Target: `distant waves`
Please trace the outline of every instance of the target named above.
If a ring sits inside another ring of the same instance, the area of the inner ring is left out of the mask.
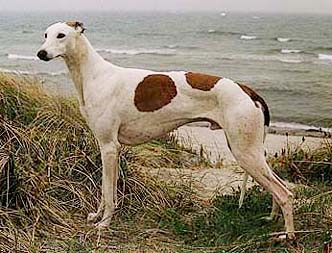
[[[66,75],[66,71],[50,72],[45,72],[39,71],[41,72],[36,72],[24,70],[15,70],[3,68],[0,68],[0,73],[4,73],[20,75],[42,75],[55,76]]]
[[[296,64],[302,63],[323,64],[332,64],[332,55],[328,52],[332,50],[327,47],[325,51],[324,48],[294,49],[290,48],[276,49],[278,48],[267,51],[262,54],[237,54],[233,53],[216,55],[215,57],[221,59],[228,60],[247,61],[245,60],[258,61],[265,61],[269,62],[274,61],[278,61],[283,63]],[[177,45],[169,45],[162,48],[152,49],[139,48],[137,49],[109,49],[105,48],[97,49],[98,52],[102,54],[108,54],[125,55],[129,57],[133,57],[141,55],[153,55],[161,57],[180,55],[189,55],[193,57],[199,55],[203,52],[201,48],[193,46],[184,47]],[[39,59],[32,55],[25,55],[10,53],[6,55],[9,60],[14,61],[39,61]],[[242,38],[245,40],[255,40],[254,35]],[[40,74],[58,75],[59,73],[48,72],[50,73],[42,73]],[[22,71],[23,74],[29,74],[28,71]]]
[[[175,45],[171,45],[169,49],[147,49],[143,48],[137,49],[97,49],[98,52],[102,52],[114,54],[134,55],[150,54],[153,55],[166,55],[164,56],[171,55],[176,55],[176,51],[175,49],[171,49],[176,47]]]
[[[39,59],[35,56],[27,55],[11,54],[7,54],[7,58],[9,59],[22,60],[37,60]]]

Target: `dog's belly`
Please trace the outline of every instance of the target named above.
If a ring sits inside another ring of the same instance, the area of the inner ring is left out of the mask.
[[[222,129],[222,127],[216,122],[208,118],[198,117],[199,118],[185,119],[181,119],[175,120],[171,122],[158,123],[146,125],[146,122],[143,126],[139,122],[131,124],[125,124],[120,127],[118,135],[118,139],[121,144],[131,145],[140,144],[148,141],[162,136],[174,130],[183,125],[194,122],[206,122],[210,123],[210,129],[213,130]]]
[[[119,130],[118,139],[121,144],[131,145],[140,144],[148,141],[162,136],[176,129],[181,126],[191,122],[191,119],[181,119],[172,122],[162,123],[155,123],[146,125],[146,123],[142,126],[138,123],[122,125]]]

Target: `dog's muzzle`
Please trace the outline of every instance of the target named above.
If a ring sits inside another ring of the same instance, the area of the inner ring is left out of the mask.
[[[37,57],[42,60],[45,61],[47,61],[52,60],[46,55],[48,55],[47,51],[43,50],[41,50],[37,53]]]

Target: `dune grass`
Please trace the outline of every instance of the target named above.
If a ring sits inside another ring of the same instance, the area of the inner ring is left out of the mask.
[[[271,196],[256,186],[248,192],[242,210],[237,207],[239,192],[235,190],[233,196],[218,196],[210,201],[199,199],[196,194],[191,182],[179,180],[172,182],[168,180],[162,181],[148,173],[149,169],[174,168],[178,169],[210,165],[204,159],[178,144],[176,140],[171,137],[135,147],[122,149],[120,158],[119,203],[113,222],[108,230],[99,232],[85,220],[88,213],[96,210],[100,199],[101,173],[100,155],[96,141],[81,116],[75,99],[59,97],[47,94],[36,80],[17,76],[0,74],[0,252],[263,252],[322,252],[330,245],[332,238],[332,176],[331,145],[328,141],[319,149],[308,152],[300,148],[294,151],[286,150],[281,157],[271,159],[272,166],[280,174],[291,182],[302,183],[296,188],[295,215],[296,229],[300,231],[296,242],[276,242],[274,232],[283,231],[283,221],[267,222],[260,218],[268,215],[271,207]]]
[[[0,75],[0,170],[1,174],[0,187],[1,191],[0,200],[1,204],[0,217],[0,249],[10,252],[11,250],[40,252],[59,247],[65,247],[64,252],[75,245],[79,237],[79,245],[84,248],[86,239],[87,248],[95,246],[97,233],[93,227],[86,224],[85,219],[88,213],[96,210],[100,199],[101,171],[100,155],[96,141],[80,115],[77,104],[73,99],[48,95],[35,80],[9,75]],[[148,228],[149,220],[159,215],[164,209],[175,206],[182,207],[194,205],[195,199],[191,189],[181,184],[167,185],[146,174],[146,169],[150,167],[156,168],[167,167],[182,168],[190,165],[190,157],[197,157],[193,153],[178,146],[177,142],[171,139],[157,140],[145,145],[132,148],[124,148],[121,153],[120,167],[121,175],[119,186],[119,205],[121,212],[117,213],[114,224],[121,224],[126,227],[119,229],[126,231],[112,233],[112,239],[126,237]],[[127,220],[134,228],[126,228],[127,224],[123,224]]]

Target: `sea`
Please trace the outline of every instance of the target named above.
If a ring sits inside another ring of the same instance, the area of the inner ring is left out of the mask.
[[[92,44],[102,56],[114,64],[126,67],[145,68],[161,71],[176,70],[183,70],[208,73],[223,76],[248,85],[264,97],[269,105],[271,112],[272,124],[276,126],[286,126],[292,128],[332,128],[332,15],[243,13],[229,13],[216,11],[212,12],[86,12],[80,13],[44,12],[0,12],[0,71],[25,75],[34,75],[43,82],[46,88],[68,95],[74,94],[74,86],[68,76],[67,70],[62,60],[58,59],[47,63],[36,59],[36,53],[43,41],[44,31],[49,25],[58,21],[78,20],[83,22],[86,28],[86,35]]]

